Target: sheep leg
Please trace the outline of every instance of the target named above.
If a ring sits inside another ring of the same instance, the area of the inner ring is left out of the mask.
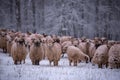
[[[77,66],[77,61],[74,61],[74,66]]]
[[[86,63],[88,63],[88,59],[85,55]]]
[[[119,68],[119,64],[117,62],[116,66],[117,70]]]
[[[35,65],[35,60],[32,60],[32,65]]]
[[[90,63],[92,60],[92,58],[90,58]]]
[[[53,61],[49,61],[51,67],[51,62]]]
[[[113,67],[111,63],[109,63],[110,69],[113,69]]]
[[[117,64],[117,68],[119,69],[120,68],[120,64],[118,62]]]
[[[58,66],[58,61],[54,61],[54,66]]]
[[[3,52],[6,53],[8,51],[4,48],[3,47]]]
[[[3,53],[5,53],[5,49],[3,47]]]
[[[39,65],[39,60],[36,60],[37,65]]]
[[[21,65],[21,61],[20,59],[20,63]]]
[[[98,67],[101,68],[102,68],[102,64],[98,64]]]
[[[35,60],[35,65],[39,65],[38,60]]]
[[[58,60],[56,63],[57,67],[58,65]]]
[[[17,65],[17,60],[14,60],[14,64]]]
[[[108,63],[105,64],[106,68],[108,67]]]
[[[23,62],[25,65],[25,60]]]
[[[56,61],[54,61],[54,66],[56,66]]]
[[[34,62],[32,62],[32,65],[34,65]]]
[[[5,49],[5,53],[7,53],[7,49]]]
[[[71,66],[72,60],[69,60],[69,66]]]
[[[9,56],[11,56],[11,53],[9,53]]]

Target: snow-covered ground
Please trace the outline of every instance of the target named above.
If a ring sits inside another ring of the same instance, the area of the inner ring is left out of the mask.
[[[106,68],[100,69],[96,67],[98,66],[92,66],[92,64],[91,63],[85,64],[87,63],[79,63],[77,67],[71,66],[69,66],[69,62],[68,62],[67,58],[63,58],[59,61],[59,65],[58,67],[50,66],[49,67],[49,63],[48,60],[42,60],[38,66],[32,65],[30,60],[28,56],[25,64],[19,65],[14,65],[13,62],[12,58],[8,56],[8,55],[1,52],[0,53],[0,80],[120,80],[120,69],[112,69]]]

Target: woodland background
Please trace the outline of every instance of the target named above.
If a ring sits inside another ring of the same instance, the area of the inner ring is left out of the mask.
[[[31,32],[44,33],[49,34],[66,35],[70,35],[76,37],[80,37],[85,36],[89,38],[92,38],[96,36],[101,37],[105,36],[106,37],[110,39],[119,40],[120,40],[120,0],[0,0],[0,28],[14,29],[15,30],[25,32],[29,31]]]

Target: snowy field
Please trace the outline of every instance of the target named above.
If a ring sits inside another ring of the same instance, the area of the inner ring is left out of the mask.
[[[120,80],[120,69],[110,69],[108,68],[98,69],[97,66],[92,66],[92,64],[91,63],[85,64],[87,63],[79,63],[77,67],[71,66],[69,66],[69,62],[68,62],[67,58],[63,58],[59,61],[59,65],[58,67],[50,66],[49,67],[49,63],[48,60],[42,60],[38,66],[32,65],[31,61],[30,61],[29,57],[27,57],[26,62],[25,64],[19,65],[14,65],[13,62],[12,58],[7,55],[9,54],[5,54],[1,52],[0,53],[0,80]]]

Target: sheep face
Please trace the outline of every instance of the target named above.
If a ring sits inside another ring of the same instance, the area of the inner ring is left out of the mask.
[[[33,42],[36,47],[39,47],[41,43],[41,41],[36,39],[33,41]]]
[[[12,39],[7,41],[10,43],[12,43],[13,40]]]
[[[4,32],[2,32],[1,35],[1,37],[5,37],[7,34]]]
[[[81,60],[86,62],[87,64],[89,61],[89,56],[85,55],[84,56],[79,58],[79,61],[81,61]]]
[[[77,47],[79,45],[79,41],[77,40],[75,40],[72,42],[75,47]]]
[[[54,43],[48,43],[47,46],[49,47],[53,47]]]
[[[66,46],[62,48],[62,52],[65,53],[67,50],[67,46]]]
[[[116,43],[114,41],[110,41],[112,42],[108,42],[107,46],[109,49]]]
[[[46,38],[43,38],[41,39],[42,43],[46,43]]]
[[[17,38],[16,41],[18,44],[23,45],[25,42],[26,41],[22,38]]]
[[[68,47],[72,45],[66,44],[68,45],[66,45],[62,48],[62,52],[65,53],[66,52]]]
[[[102,38],[101,39],[102,44],[107,44],[108,42],[108,40],[104,37]]]

